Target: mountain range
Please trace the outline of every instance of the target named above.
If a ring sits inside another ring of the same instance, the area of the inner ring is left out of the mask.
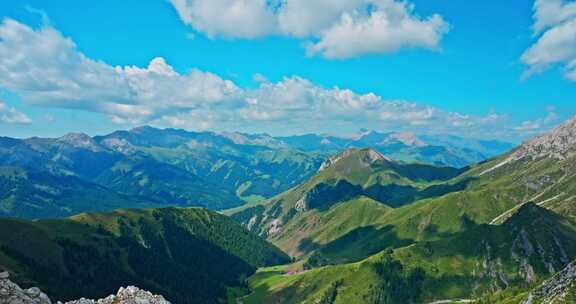
[[[371,149],[349,150],[324,163],[321,170],[306,183],[259,205],[234,210],[230,215],[249,229],[266,238],[297,259],[295,263],[281,270],[265,270],[251,282],[254,292],[248,296],[264,302],[301,303],[416,303],[463,299],[474,299],[488,303],[518,303],[530,286],[534,286],[562,269],[576,258],[576,178],[576,117],[551,132],[527,142],[509,153],[458,172],[437,168],[422,168],[412,175],[406,164],[395,162]],[[269,283],[275,277],[274,284],[262,288],[262,276]],[[370,191],[375,184],[384,191]],[[286,273],[296,273],[280,279]],[[389,271],[396,268],[395,276]]]
[[[308,180],[331,155],[347,147],[368,145],[380,153],[388,153],[399,160],[423,163],[462,166],[493,156],[509,149],[511,145],[503,142],[472,140],[454,137],[418,137],[408,134],[367,132],[351,139],[313,135],[282,137],[274,137],[264,134],[194,132],[172,129],[157,129],[150,127],[141,127],[126,131],[118,131],[107,135],[91,137],[80,133],[71,133],[59,138],[36,138],[20,139],[0,137],[0,215],[30,218],[66,217],[85,211],[104,211],[118,208],[175,206],[202,206],[214,210],[226,209],[275,196]]]
[[[105,298],[120,287],[134,285],[164,297],[172,303],[472,303],[524,304],[531,303],[570,303],[576,281],[572,268],[576,258],[576,117],[556,129],[497,156],[461,168],[392,157],[382,151],[380,134],[370,131],[355,139],[342,140],[332,154],[310,143],[298,146],[297,141],[321,136],[283,138],[235,133],[198,133],[168,129],[139,128],[98,137],[74,134],[57,139],[2,139],[2,198],[2,214],[43,220],[0,218],[0,268],[9,271],[11,280],[23,287],[38,286],[55,300],[68,301],[82,297]],[[418,138],[401,136],[406,145],[426,147]],[[219,213],[190,205],[224,210]],[[362,138],[372,146],[361,146]]]
[[[408,162],[413,162],[461,168],[504,153],[513,148],[514,144],[495,140],[479,140],[447,135],[418,135],[411,133],[393,132],[385,133],[374,131],[363,130],[358,134],[351,137],[342,137],[312,134],[277,138],[292,147],[308,152],[323,152],[331,155],[350,148],[372,148],[394,160]]]

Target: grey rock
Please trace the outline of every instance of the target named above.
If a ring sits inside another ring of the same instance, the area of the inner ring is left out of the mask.
[[[535,138],[526,142],[510,156],[510,159],[515,160],[523,159],[527,157],[533,159],[544,157],[549,157],[562,160],[576,154],[576,116],[561,126],[546,134]]]
[[[9,275],[6,273],[2,273],[2,278],[0,278],[0,304],[51,304],[51,302],[47,295],[43,293],[37,288],[34,287],[26,290],[21,289],[18,285],[9,280]]]
[[[33,298],[35,298],[39,297],[42,292],[41,292],[39,288],[35,287],[33,287],[26,290],[25,289],[25,293],[29,296]]]
[[[130,286],[125,288],[120,288],[116,295],[111,295],[103,299],[96,300],[84,299],[77,300],[64,303],[65,304],[171,304],[161,296],[157,295],[153,295],[151,292],[145,291],[133,286]]]
[[[551,278],[542,283],[538,288],[534,289],[522,303],[523,304],[541,303],[546,304],[556,304],[565,303],[563,300],[566,295],[571,289],[576,288],[576,261],[571,263],[565,268]]]
[[[58,304],[171,304],[164,297],[145,291],[133,286],[119,289],[116,295],[111,295],[103,299],[95,300],[82,298],[78,300],[71,301],[64,303],[58,302]],[[35,287],[23,290],[16,284],[9,280],[9,274],[2,271],[0,281],[0,304],[53,304],[48,296],[42,292],[39,288]]]

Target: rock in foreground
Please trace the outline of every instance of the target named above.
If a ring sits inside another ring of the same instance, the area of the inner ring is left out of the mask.
[[[0,272],[0,304],[53,304],[48,296],[42,292],[36,286],[28,289],[23,289],[9,279],[9,272]],[[96,300],[86,299],[81,299],[67,302],[63,304],[171,304],[162,296],[156,295],[133,286],[124,288],[120,288],[116,295],[111,295],[103,299]]]
[[[8,272],[0,272],[0,304],[51,304],[51,302],[47,295],[41,292],[38,288],[34,287],[27,289],[22,289],[16,284],[9,280],[9,276]]]
[[[133,286],[130,286],[125,288],[120,288],[116,295],[111,295],[103,299],[95,300],[83,299],[67,302],[63,304],[133,304],[171,304],[161,296],[157,295],[153,295],[151,292],[145,291]]]

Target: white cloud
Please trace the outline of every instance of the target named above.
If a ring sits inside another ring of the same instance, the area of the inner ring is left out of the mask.
[[[441,38],[448,30],[449,26],[440,15],[435,14],[427,18],[420,18],[414,12],[414,6],[405,1],[387,0],[278,0],[274,1],[258,0],[171,0],[182,21],[188,25],[212,38],[218,37],[250,39],[276,35],[282,35],[304,39],[309,54],[320,54],[328,58],[346,58],[375,53],[389,53],[404,48],[421,48],[438,49]]]
[[[314,1],[306,0],[286,0],[278,13],[278,19],[281,32],[287,35],[303,38],[307,38],[311,36],[319,36],[324,31],[335,25],[344,13],[354,11],[368,3],[364,0],[318,0]]]
[[[562,65],[564,70],[564,74],[569,80],[576,81],[576,3],[572,2],[565,2],[561,0],[536,0],[534,7],[534,29],[536,34],[539,34],[535,43],[522,55],[521,60],[528,68],[524,76],[530,76],[536,73],[539,73],[555,65]]]
[[[406,4],[393,1],[383,1],[376,9],[369,12],[362,12],[344,13],[339,22],[323,32],[318,42],[309,46],[308,51],[313,54],[320,53],[329,58],[348,58],[366,54],[395,52],[402,48],[420,48],[436,49],[443,35],[448,31],[449,27],[440,15],[434,15],[425,20],[413,16],[410,7]]]
[[[536,33],[559,24],[565,21],[576,17],[576,3],[572,2],[566,2],[562,0],[535,0],[534,7],[534,24],[533,28]]]
[[[0,123],[13,124],[28,124],[33,121],[25,114],[16,110],[14,107],[10,107],[9,105],[2,101],[0,101]]]
[[[331,132],[350,133],[362,128],[381,130],[390,130],[460,134],[475,134],[479,136],[489,136],[496,131],[521,132],[506,127],[507,116],[492,113],[482,117],[447,111],[434,107],[401,100],[387,100],[371,92],[361,94],[344,88],[326,88],[298,76],[287,77],[277,82],[271,82],[261,75],[255,76],[260,86],[251,89],[241,88],[232,82],[212,73],[194,70],[184,74],[178,72],[162,58],[154,58],[146,67],[130,66],[113,66],[87,57],[78,51],[74,42],[47,25],[37,30],[7,18],[0,25],[0,87],[17,94],[25,103],[42,106],[74,109],[99,113],[109,116],[113,122],[127,124],[149,124],[191,129],[208,129],[291,134],[309,132]],[[31,120],[7,105],[0,104],[0,120],[25,123]]]
[[[214,74],[195,70],[183,75],[178,74],[161,58],[154,58],[146,68],[132,66],[114,67],[102,62],[88,58],[78,51],[74,42],[52,28],[47,26],[35,30],[12,19],[4,19],[0,26],[0,86],[20,94],[24,101],[33,104],[79,109],[102,113],[112,116],[116,122],[138,121],[176,109],[192,109],[201,106],[206,102],[220,102],[235,94],[238,89],[231,81],[225,80]]]
[[[220,36],[227,38],[245,38],[247,39],[260,37],[275,33],[277,26],[277,21],[275,15],[269,8],[266,0],[171,0],[172,5],[175,7],[182,21],[186,24],[190,26],[212,38]]]

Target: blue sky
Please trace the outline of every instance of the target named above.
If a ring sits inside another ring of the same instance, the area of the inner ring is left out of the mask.
[[[58,136],[71,131],[99,134],[143,124],[191,129],[210,129],[281,134],[315,132],[350,134],[364,127],[385,131],[403,130],[421,133],[452,133],[476,137],[500,137],[517,140],[549,129],[576,113],[576,85],[569,75],[571,57],[549,59],[534,55],[530,63],[522,56],[550,31],[567,23],[570,19],[550,22],[544,30],[535,32],[534,1],[410,1],[415,9],[408,9],[409,18],[424,22],[436,13],[446,28],[437,33],[438,42],[408,41],[391,51],[385,42],[367,52],[355,50],[352,56],[340,55],[330,59],[326,50],[310,54],[305,45],[324,39],[323,34],[294,35],[283,32],[261,33],[262,23],[256,24],[257,32],[234,32],[235,28],[222,30],[221,24],[234,24],[228,19],[211,16],[202,24],[195,21],[202,17],[194,13],[189,22],[168,0],[104,0],[88,3],[80,1],[13,0],[0,2],[0,17],[30,28],[37,33],[43,28],[49,28],[74,44],[70,51],[111,67],[133,66],[145,69],[154,58],[163,57],[162,65],[171,66],[178,75],[187,76],[191,70],[199,70],[203,79],[212,75],[219,78],[215,86],[221,89],[228,81],[235,87],[222,96],[196,97],[184,106],[172,106],[182,103],[189,95],[163,99],[172,91],[153,92],[150,103],[167,103],[163,106],[121,110],[142,111],[141,115],[130,114],[115,116],[116,107],[109,107],[110,98],[121,98],[101,91],[115,90],[116,86],[81,88],[79,92],[91,92],[77,98],[69,97],[77,91],[67,91],[43,100],[46,92],[39,93],[39,83],[14,85],[15,78],[0,79],[0,102],[4,103],[5,118],[18,112],[28,119],[5,119],[0,125],[0,135],[21,137],[34,136]],[[346,108],[330,109],[334,96],[348,90],[353,93],[352,99],[368,99],[354,114],[346,115]],[[42,43],[34,50],[24,50],[22,62],[37,62],[41,66],[52,57],[41,55]],[[292,99],[280,102],[285,96],[280,90],[294,91],[293,86],[314,94],[293,93],[307,102],[294,101],[295,105],[283,109]],[[0,56],[6,56],[1,45],[6,43],[5,52],[35,45],[32,41],[16,46],[0,39]],[[373,105],[368,93],[378,96],[376,103],[406,102],[382,107]],[[16,75],[27,68],[22,63],[9,65]],[[33,80],[44,76],[40,70],[24,74]],[[63,68],[56,77],[76,77]],[[133,105],[140,102],[123,98],[117,103]],[[197,0],[181,1],[192,10]],[[460,118],[450,126],[445,122],[455,115]],[[98,99],[106,99],[106,104],[95,104]],[[243,105],[246,100],[258,100],[257,105],[249,102]],[[387,4],[377,9],[386,10],[392,5]],[[29,39],[41,39],[40,35],[31,35]],[[317,106],[315,99],[327,99]],[[164,82],[157,81],[151,86],[161,86]],[[562,6],[561,10],[568,11],[571,7]],[[220,0],[229,4],[236,0]],[[293,118],[302,114],[302,120]]]

